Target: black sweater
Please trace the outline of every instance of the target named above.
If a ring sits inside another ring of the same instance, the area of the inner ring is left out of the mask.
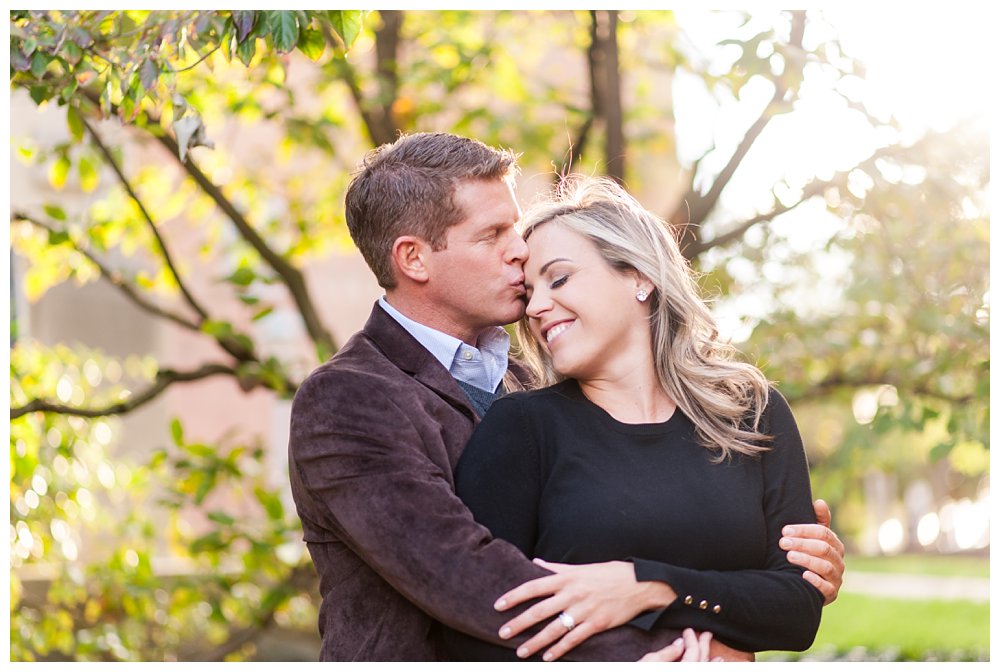
[[[713,454],[696,443],[693,423],[678,409],[666,423],[630,424],[619,422],[584,396],[572,379],[539,391],[512,394],[495,402],[469,441],[456,470],[456,490],[476,517],[496,537],[511,541],[528,556],[570,564],[632,559],[638,580],[659,580],[671,585],[679,598],[667,608],[641,614],[632,626],[708,629],[724,644],[747,651],[775,649],[804,650],[811,645],[819,624],[823,596],[801,577],[802,569],[790,564],[777,544],[784,524],[815,522],[805,453],[797,427],[785,399],[773,388],[760,430],[774,437],[770,450],[755,458],[736,455],[729,461],[713,465]],[[512,659],[512,651],[452,634],[447,639],[453,660]]]

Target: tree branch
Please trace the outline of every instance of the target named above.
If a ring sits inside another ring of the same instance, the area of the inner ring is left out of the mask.
[[[168,248],[150,214],[113,156],[96,131],[83,115],[80,115],[80,119],[107,163],[110,165],[129,196],[138,207],[158,245],[164,261],[167,267],[187,302],[203,320],[207,318],[207,313],[195,299],[184,283],[174,263]]]
[[[398,62],[398,55],[404,12],[399,10],[379,10],[382,25],[375,32],[376,72],[379,88],[378,103],[381,110],[381,118],[383,125],[381,137],[386,139],[380,144],[393,141],[401,125],[393,109],[398,96],[399,83]]]
[[[331,59],[330,63],[336,70],[338,75],[346,84],[360,115],[373,147],[392,142],[395,138],[393,125],[384,118],[385,107],[372,109],[366,104],[364,95],[361,90],[357,75],[354,69],[346,59]],[[331,32],[327,26],[323,25],[322,29],[325,39],[330,46],[336,49],[343,49],[343,43]],[[391,100],[387,108],[391,109]]]
[[[93,264],[97,267],[103,277],[111,284],[122,292],[126,297],[140,308],[156,316],[166,319],[187,329],[200,332],[200,325],[180,315],[159,307],[145,298],[123,279],[121,274],[108,268],[91,252],[80,245],[73,239],[69,238],[70,244]],[[52,234],[67,233],[20,211],[15,211],[11,217],[12,221],[17,220],[25,221]]]
[[[300,313],[308,334],[324,358],[337,351],[336,343],[323,324],[309,294],[305,279],[301,272],[271,248],[222,192],[200,169],[189,154],[182,162],[176,140],[165,132],[158,118],[149,114],[147,124],[162,131],[157,133],[148,128],[143,129],[164,146],[173,159],[191,176],[202,190],[209,196],[231,221],[245,241],[251,245],[284,282]],[[229,339],[219,339],[220,344],[235,357],[245,361],[256,360],[254,353],[240,352],[239,344]],[[88,99],[100,108],[99,94],[89,89],[85,92]]]
[[[274,623],[274,619],[278,606],[256,616],[252,625],[242,628],[233,628],[224,642],[212,649],[184,656],[184,659],[191,661],[222,661],[227,656],[239,650],[248,643],[253,641],[264,631]],[[303,590],[311,587],[315,581],[315,572],[311,564],[303,564],[295,567],[281,583]]]
[[[688,246],[685,250],[685,257],[691,260],[696,258],[708,250],[725,245],[740,238],[754,225],[763,222],[768,221],[797,207],[814,196],[820,195],[827,189],[833,187],[842,188],[847,175],[854,170],[872,170],[876,168],[875,164],[878,159],[897,156],[905,150],[897,146],[887,146],[874,151],[871,156],[849,170],[839,173],[839,177],[829,180],[821,180],[815,179],[804,187],[802,197],[789,206],[779,205],[769,212],[757,215],[739,224],[708,241],[696,243]]]
[[[781,77],[773,81],[775,88],[771,101],[764,107],[757,119],[749,128],[727,163],[717,176],[708,191],[703,196],[693,187],[697,173],[693,170],[689,187],[679,206],[667,220],[682,226],[679,243],[682,253],[691,260],[688,249],[698,246],[700,242],[700,228],[688,223],[701,224],[715,207],[722,192],[731,180],[739,166],[761,133],[776,113],[788,90]],[[801,50],[805,24],[805,11],[792,11],[792,29],[789,43],[791,47]],[[790,67],[792,63],[787,63],[785,67]]]
[[[142,392],[131,396],[127,400],[101,408],[79,408],[41,399],[34,399],[24,406],[11,408],[10,413],[11,421],[26,414],[38,411],[72,416],[92,418],[127,413],[150,402],[164,392],[170,385],[177,383],[190,382],[221,374],[236,376],[238,371],[227,365],[221,364],[206,364],[196,370],[184,372],[170,369],[162,369],[157,372],[154,384]]]
[[[835,186],[836,182],[815,180],[805,187],[802,197],[792,204],[787,206],[780,204],[769,212],[757,215],[735,226],[731,229],[705,242],[699,242],[688,247],[685,252],[685,256],[690,260],[696,258],[710,249],[722,246],[739,239],[753,226],[759,223],[771,220],[797,207],[814,196],[820,195],[828,186]]]
[[[607,175],[621,184],[624,183],[625,161],[625,146],[618,53],[617,34],[618,15],[616,10],[591,10],[591,44],[588,50],[588,59],[591,69],[591,88],[595,115],[604,121],[605,137],[605,159],[607,163]]]
[[[283,281],[292,297],[302,317],[308,334],[316,345],[330,354],[336,353],[337,347],[332,337],[323,324],[309,294],[305,279],[301,272],[271,248],[222,192],[220,188],[208,179],[189,154],[181,163],[176,142],[172,137],[165,134],[151,134],[168,150],[170,154],[227,216],[237,229],[245,241],[254,248]]]
[[[956,395],[950,395],[932,388],[924,381],[909,383],[902,381],[896,376],[888,373],[868,372],[865,376],[858,378],[853,378],[840,373],[835,373],[816,383],[810,383],[806,390],[801,394],[796,396],[789,396],[789,401],[809,400],[820,398],[834,389],[843,388],[847,389],[885,385],[891,385],[910,394],[936,399],[957,405],[969,403],[976,398],[974,394]]]

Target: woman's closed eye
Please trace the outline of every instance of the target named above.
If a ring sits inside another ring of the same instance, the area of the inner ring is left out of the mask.
[[[564,285],[568,281],[569,275],[563,275],[556,279],[550,283],[550,289],[556,289]]]

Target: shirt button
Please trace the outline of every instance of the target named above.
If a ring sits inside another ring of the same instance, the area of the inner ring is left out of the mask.
[[[464,360],[471,360],[473,356],[471,352],[469,351],[464,351],[463,356]]]
[[[703,610],[707,609],[708,605],[707,601],[703,600],[699,603],[699,608]]]
[[[693,599],[691,595],[689,595],[684,598],[684,604],[686,605],[690,605],[693,603]]]
[[[713,611],[714,613],[719,614],[721,611],[721,606],[717,604],[715,606],[714,604]]]

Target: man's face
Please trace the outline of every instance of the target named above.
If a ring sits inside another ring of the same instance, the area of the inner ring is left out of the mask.
[[[432,252],[429,259],[431,296],[444,324],[452,325],[449,332],[474,346],[479,334],[487,327],[508,324],[519,320],[525,309],[523,264],[527,255],[527,246],[514,227],[521,214],[510,185],[504,180],[468,180],[456,187],[454,200],[466,215],[462,221],[448,229],[445,249]]]

